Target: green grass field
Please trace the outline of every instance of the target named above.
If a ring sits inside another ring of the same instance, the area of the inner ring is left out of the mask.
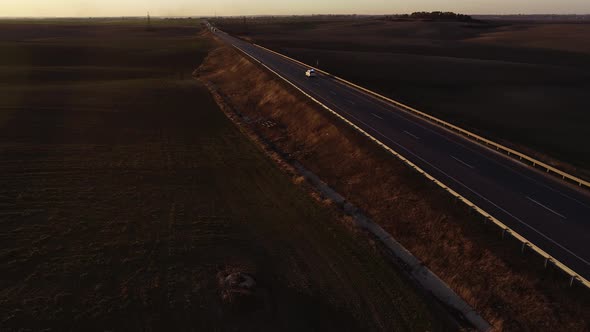
[[[187,22],[161,22],[149,32],[143,24],[11,22],[0,28],[0,270],[0,329],[121,330],[375,330],[420,331],[447,330],[447,321],[359,234],[354,234],[340,222],[336,212],[315,202],[256,147],[221,113],[207,91],[190,76],[208,52],[208,42],[198,36],[198,26]],[[229,291],[219,282],[229,273],[238,271],[253,275],[257,286],[229,303],[222,295]]]

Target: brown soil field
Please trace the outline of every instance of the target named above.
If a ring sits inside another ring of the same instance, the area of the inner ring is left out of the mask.
[[[315,18],[261,18],[246,20],[246,25],[242,19],[218,19],[213,21],[219,28],[231,34],[238,35],[312,65],[383,94],[426,112],[532,155],[580,176],[590,178],[590,145],[581,143],[586,141],[590,118],[587,108],[587,93],[590,89],[590,55],[587,48],[587,34],[590,24],[516,24],[504,22],[470,23],[446,22],[396,21],[362,18],[319,19]]]
[[[209,52],[210,42],[201,36],[196,22],[160,22],[148,31],[142,23],[42,22],[22,24],[13,21],[0,25],[0,233],[0,330],[102,331],[107,330],[301,331],[328,330],[442,331],[450,328],[447,318],[362,235],[352,231],[339,211],[312,198],[303,184],[299,186],[223,115],[208,92],[190,75]]]
[[[542,48],[566,51],[570,52],[590,54],[590,43],[583,42],[590,34],[590,24],[568,23],[570,24],[515,24],[505,27],[497,29],[495,31],[483,34],[470,40],[479,43],[489,43],[501,45],[508,45],[517,47],[538,48]]]
[[[499,331],[588,331],[590,322],[590,296],[583,286],[569,287],[567,278],[558,271],[550,268],[544,270],[542,260],[530,252],[521,253],[517,242],[501,238],[499,230],[471,213],[459,202],[455,202],[443,191],[350,127],[318,106],[258,65],[252,63],[236,51],[221,45],[208,56],[199,72],[201,79],[213,83],[247,120],[246,125],[261,136],[270,145],[292,160],[303,164],[383,227],[460,295]]]

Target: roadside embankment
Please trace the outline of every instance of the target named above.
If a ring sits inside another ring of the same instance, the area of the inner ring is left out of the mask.
[[[517,243],[500,237],[500,231],[492,225],[487,225],[444,192],[370,141],[260,67],[250,62],[235,50],[225,46],[220,46],[209,54],[198,73],[202,80],[212,82],[244,117],[247,125],[282,154],[303,165],[364,212],[388,232],[450,286],[498,330],[565,331],[582,331],[588,329],[590,302],[587,290],[570,286],[558,270],[544,269],[542,263],[533,253],[522,253]]]

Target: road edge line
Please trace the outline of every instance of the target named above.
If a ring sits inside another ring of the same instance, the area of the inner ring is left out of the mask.
[[[484,217],[512,236],[544,258],[547,262],[551,262],[571,277],[570,284],[575,280],[579,281],[581,284],[590,289],[590,282],[586,279],[554,257],[546,252],[506,225],[466,198],[444,184],[400,154],[350,121],[331,109],[315,98],[307,93],[278,73],[235,45],[231,45],[235,48],[258,63],[315,102],[373,141],[405,163],[416,171],[421,174],[458,199]],[[270,50],[271,52],[282,56],[290,60],[290,58]],[[304,64],[296,60],[291,60],[299,63]]]
[[[492,326],[476,312],[474,308],[472,307],[456,293],[441,279],[433,272],[424,265],[409,251],[398,242],[388,233],[378,225],[374,223],[368,223],[360,225],[377,237],[396,257],[409,266],[411,275],[426,289],[432,292],[433,295],[442,302],[461,313],[465,318],[469,322],[480,331],[487,332],[492,330]],[[368,137],[405,162],[411,165],[417,170],[423,171],[421,173],[434,181],[436,180],[411,162],[366,132],[301,89],[292,83],[284,77],[255,58],[237,46],[231,45],[236,49],[280,78],[289,84],[309,98]]]
[[[312,66],[260,45],[253,43],[252,45],[280,56],[288,60],[313,69],[352,87],[391,103],[403,110],[412,114],[423,117],[445,128],[450,129],[463,135],[474,141],[486,146],[490,145],[499,150],[506,152],[508,156],[515,156],[520,158],[519,160],[525,159],[530,162],[532,167],[545,169],[548,173],[552,172],[562,177],[562,180],[569,179],[570,183],[574,183],[586,189],[590,189],[590,182],[549,165],[541,161],[515,150],[471,132],[460,127],[411,107],[395,100],[363,87],[344,79]]]

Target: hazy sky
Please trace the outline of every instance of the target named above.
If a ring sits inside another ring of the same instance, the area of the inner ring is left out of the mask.
[[[225,0],[59,0],[0,0],[0,16],[121,16],[144,15],[149,11],[152,15],[169,16],[209,15],[216,13],[222,15],[281,14],[346,13],[371,14],[408,13],[415,11],[431,11],[436,10],[451,11],[469,14],[535,14],[542,13],[571,14],[590,14],[590,0],[415,0],[409,1],[387,0]]]

